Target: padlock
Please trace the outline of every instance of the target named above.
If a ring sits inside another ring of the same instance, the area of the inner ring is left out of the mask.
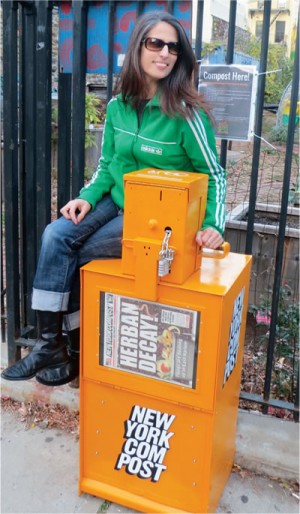
[[[167,258],[162,256],[159,260],[158,265],[158,275],[159,277],[163,277],[169,274],[170,268],[169,262],[167,259]]]
[[[171,229],[168,226],[165,230],[165,235],[164,239],[162,243],[162,248],[160,252],[159,252],[158,275],[159,277],[163,277],[169,274],[171,270],[171,266],[174,256],[174,250],[168,247],[168,243],[172,233]]]
[[[171,271],[171,267],[174,257],[174,250],[170,248],[169,247],[166,251],[166,255],[165,257],[168,263],[169,268],[169,272]]]

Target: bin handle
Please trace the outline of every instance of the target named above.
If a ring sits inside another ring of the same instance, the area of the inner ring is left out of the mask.
[[[204,247],[201,248],[202,257],[209,258],[219,259],[223,259],[229,254],[230,250],[230,243],[226,242],[224,242],[216,249],[211,249]]]

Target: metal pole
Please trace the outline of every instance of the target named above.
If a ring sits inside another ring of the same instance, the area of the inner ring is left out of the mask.
[[[109,16],[108,39],[108,58],[107,81],[107,102],[111,99],[113,92],[113,56],[114,52],[113,48],[114,38],[114,30],[115,8],[115,2],[110,0],[109,3]]]
[[[253,234],[257,188],[259,161],[261,141],[260,137],[262,132],[262,125],[264,102],[265,85],[266,77],[265,73],[267,68],[267,60],[269,40],[270,17],[271,13],[271,1],[264,1],[264,9],[261,47],[259,76],[257,94],[257,104],[255,126],[255,135],[253,147],[253,153],[251,179],[249,201],[248,221],[246,238],[245,253],[250,255],[252,252]]]
[[[267,354],[266,373],[264,392],[264,399],[268,401],[270,394],[271,382],[273,361],[275,345],[276,330],[278,315],[278,309],[280,294],[280,286],[283,260],[284,242],[286,226],[289,193],[292,162],[292,157],[294,141],[295,125],[297,104],[299,88],[299,31],[297,34],[293,77],[292,86],[289,118],[286,151],[284,173],[279,228],[276,255],[272,300],[271,319]]]
[[[7,1],[2,4],[3,12],[3,101],[3,122],[4,154],[4,182],[5,216],[6,295],[7,333],[8,363],[11,364],[20,357],[20,349],[16,344],[16,338],[20,334],[19,283],[19,218],[18,195],[19,186],[18,179],[18,105],[17,82],[18,71],[17,44],[18,10],[18,2]]]
[[[167,0],[167,12],[171,14],[173,14],[174,10],[174,4],[173,0]]]
[[[202,56],[202,49],[203,27],[204,5],[204,0],[198,0],[197,7],[196,31],[195,48],[195,56],[200,68]],[[195,78],[195,86],[198,91],[199,81],[199,73],[197,69],[197,75]]]
[[[69,73],[64,73],[61,69],[59,73],[58,90],[58,127],[57,150],[57,215],[60,216],[60,208],[66,204],[70,199],[71,193],[70,189],[71,177],[71,102],[72,80],[72,75]]]
[[[297,379],[296,390],[295,399],[295,403],[294,408],[295,406],[294,415],[294,420],[295,422],[299,422],[299,364],[298,362]]]
[[[24,12],[22,30],[23,39],[22,66],[22,76],[23,102],[20,111],[22,111],[23,144],[22,181],[22,233],[23,237],[22,241],[23,259],[22,263],[25,324],[30,325],[35,325],[35,315],[31,308],[31,298],[32,288],[37,262],[37,225],[36,221],[37,203],[37,176],[36,172],[37,160],[37,147],[36,132],[37,110],[36,83],[36,46],[37,38],[36,9],[34,3],[27,3],[22,7]]]
[[[234,50],[235,30],[236,16],[237,4],[237,0],[231,0],[230,5],[229,21],[228,36],[228,40],[226,58],[226,64],[228,65],[233,63]],[[221,166],[224,168],[226,167],[227,157],[227,148],[228,140],[221,140],[220,161]]]
[[[137,0],[136,13],[137,17],[139,17],[143,12],[144,6],[144,2],[143,0],[139,0],[138,2]]]
[[[86,64],[86,54],[87,20],[86,3],[82,0],[77,0],[72,2],[74,16],[73,27],[74,34],[73,55],[72,97],[72,149],[71,153],[72,157],[72,198],[76,197],[84,182],[85,154],[85,86]]]
[[[37,79],[36,96],[37,105],[36,110],[36,149],[37,153],[36,160],[36,201],[37,209],[36,213],[37,235],[37,255],[39,252],[41,236],[46,224],[50,222],[51,218],[51,81],[52,67],[51,63],[52,55],[52,36],[51,32],[52,26],[52,3],[44,0],[40,0],[36,2],[37,10],[37,22],[36,67],[36,75]]]

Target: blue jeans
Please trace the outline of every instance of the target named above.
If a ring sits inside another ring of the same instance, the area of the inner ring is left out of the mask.
[[[123,219],[123,212],[112,200],[110,195],[106,195],[96,206],[94,211],[90,211],[80,223],[76,225],[70,220],[61,217],[47,226],[42,237],[42,244],[37,268],[33,284],[32,305],[33,310],[52,311],[62,311],[67,312],[63,319],[66,330],[73,330],[79,326],[79,312],[80,292],[79,267],[94,259],[120,258],[122,249]]]

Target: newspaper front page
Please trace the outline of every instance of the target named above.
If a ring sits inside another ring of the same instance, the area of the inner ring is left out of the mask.
[[[199,312],[113,294],[100,292],[101,321],[100,342],[100,364],[109,367],[177,384],[191,388],[195,388],[200,316]]]

